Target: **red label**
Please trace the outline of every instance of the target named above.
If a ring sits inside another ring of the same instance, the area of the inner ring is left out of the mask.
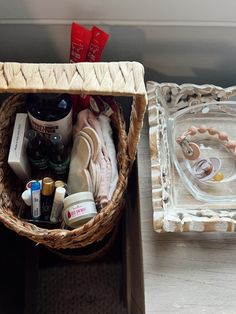
[[[107,41],[109,37],[109,35],[102,30],[95,26],[92,29],[92,35],[89,47],[87,56],[86,61],[91,62],[96,62],[100,61],[102,52]]]
[[[86,59],[87,54],[91,38],[91,31],[82,26],[74,22],[72,23],[71,32],[71,41],[70,58],[70,62],[84,62]]]

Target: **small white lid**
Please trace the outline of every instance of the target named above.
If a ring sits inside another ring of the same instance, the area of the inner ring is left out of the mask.
[[[62,201],[64,198],[66,193],[66,189],[63,187],[57,187],[55,191],[55,193],[54,200],[57,201]]]
[[[64,207],[66,208],[71,204],[77,202],[85,201],[87,200],[94,201],[93,195],[92,192],[87,191],[85,192],[80,192],[73,194],[72,194],[68,196],[64,199]]]
[[[25,190],[22,194],[21,196],[23,200],[27,206],[31,206],[31,190],[29,189],[27,190]]]

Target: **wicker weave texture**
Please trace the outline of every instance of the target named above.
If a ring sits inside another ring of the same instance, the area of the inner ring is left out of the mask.
[[[136,62],[113,62],[109,63],[87,63],[65,64],[48,64],[0,63],[0,92],[60,92],[65,91],[69,93],[100,94],[104,95],[108,94],[117,95],[145,95],[145,87],[143,79],[143,66]]]
[[[4,103],[0,110],[0,194],[0,219],[6,226],[20,235],[25,236],[37,243],[41,243],[51,248],[62,249],[84,247],[101,240],[116,227],[120,219],[124,202],[124,195],[128,180],[129,173],[135,156],[138,143],[147,101],[143,75],[143,68],[141,64],[134,62],[121,62],[117,63],[99,63],[93,64],[89,63],[71,64],[34,64],[0,63],[0,91],[17,93],[34,92],[57,92],[128,96],[133,96],[133,101],[129,131],[127,135],[123,117],[120,111],[112,115],[113,124],[116,128],[118,133],[118,140],[117,159],[119,171],[119,179],[111,201],[91,220],[79,228],[73,230],[57,229],[51,230],[40,228],[17,217],[17,210],[20,204],[20,196],[19,183],[9,169],[7,160],[15,114],[24,107],[24,94],[10,96]]]

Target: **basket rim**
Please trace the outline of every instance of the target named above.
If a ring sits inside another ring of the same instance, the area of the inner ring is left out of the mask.
[[[141,96],[146,98],[146,91],[143,78],[144,74],[144,67],[140,62],[121,61],[119,62],[98,62],[92,63],[88,62],[72,63],[28,63],[6,62],[0,62],[0,92],[18,93],[27,92],[35,93],[40,92],[48,93],[49,92],[65,92],[71,94],[92,94],[120,96]]]

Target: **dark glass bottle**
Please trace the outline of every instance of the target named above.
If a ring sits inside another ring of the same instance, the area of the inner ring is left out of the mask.
[[[38,171],[43,171],[49,168],[49,164],[45,143],[41,136],[35,130],[31,129],[26,132],[25,136],[28,140],[27,149],[26,148],[28,158],[33,170]]]
[[[53,179],[49,177],[45,177],[42,181],[41,201],[41,216],[44,221],[49,221],[50,219],[54,195],[54,181]]]
[[[52,133],[56,132],[62,134],[63,141],[66,145],[71,139],[72,131],[72,106],[71,99],[68,94],[57,94],[45,93],[41,94],[27,94],[27,107],[29,118],[32,128],[43,134],[47,139]]]
[[[48,154],[49,158],[49,162],[52,170],[56,179],[66,179],[68,173],[69,163],[69,156],[67,147],[64,144],[62,140],[62,136],[60,134],[54,133],[55,134],[51,134],[49,144]]]

